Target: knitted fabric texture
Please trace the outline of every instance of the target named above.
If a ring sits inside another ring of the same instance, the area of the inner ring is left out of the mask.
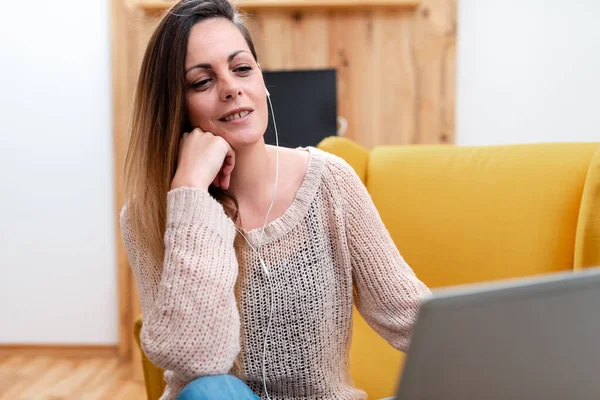
[[[340,158],[311,147],[306,176],[292,204],[283,215],[266,226],[261,254],[270,272],[274,303],[274,313],[266,349],[266,385],[271,399],[366,399],[366,394],[353,386],[349,371],[349,349],[352,331],[352,313],[354,304],[371,327],[398,350],[406,351],[421,302],[430,292],[400,255],[382,221],[366,189],[352,168]],[[121,213],[122,236],[139,291],[143,318],[141,341],[144,352],[154,364],[164,369],[167,386],[161,400],[173,400],[186,383],[200,376],[230,373],[239,377],[258,395],[265,399],[262,380],[263,343],[271,307],[270,287],[257,255],[236,232],[233,222],[226,215],[221,205],[205,191],[191,188],[179,188],[168,192],[164,263],[153,262],[146,248],[143,235],[133,232],[126,206]],[[258,247],[262,231],[258,228],[244,233],[254,247]]]

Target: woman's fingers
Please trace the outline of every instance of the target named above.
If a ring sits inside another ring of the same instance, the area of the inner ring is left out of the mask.
[[[227,141],[221,137],[216,136],[209,132],[204,132],[200,128],[196,128],[190,133],[184,133],[179,145],[179,151],[176,172],[171,184],[171,189],[179,187],[195,187],[207,190],[211,183],[215,186],[225,189],[229,188],[230,174],[233,169],[235,153]]]
[[[220,176],[221,176],[221,187],[225,190],[229,189],[231,174],[235,166],[235,152],[230,148],[225,158]]]

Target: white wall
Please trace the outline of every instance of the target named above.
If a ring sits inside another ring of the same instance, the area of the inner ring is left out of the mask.
[[[487,144],[553,141],[600,141],[600,0],[459,0],[458,20],[457,113],[456,140],[458,144]]]
[[[0,22],[0,246],[0,343],[51,344],[116,344],[118,340],[115,244],[110,61],[109,0],[62,0],[58,3],[45,0],[3,1]]]

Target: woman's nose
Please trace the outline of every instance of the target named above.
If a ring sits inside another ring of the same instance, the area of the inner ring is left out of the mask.
[[[242,94],[242,90],[240,86],[233,82],[225,82],[222,87],[221,92],[221,101],[235,100],[238,96]]]

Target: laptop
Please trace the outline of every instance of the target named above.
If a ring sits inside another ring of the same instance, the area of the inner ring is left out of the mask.
[[[600,267],[576,272],[556,273],[537,277],[437,290],[422,305],[396,395],[395,400],[500,400],[515,399],[538,400],[600,400]]]

